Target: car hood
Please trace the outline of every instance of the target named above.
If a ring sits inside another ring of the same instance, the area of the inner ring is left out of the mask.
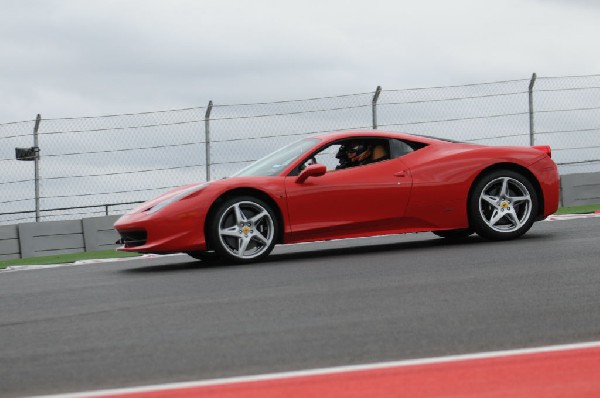
[[[153,207],[160,203],[173,197],[177,195],[181,192],[186,190],[192,187],[197,186],[204,184],[205,183],[194,183],[192,184],[188,184],[183,186],[177,187],[165,192],[158,196],[143,203],[132,210],[127,214],[132,214],[141,212]]]

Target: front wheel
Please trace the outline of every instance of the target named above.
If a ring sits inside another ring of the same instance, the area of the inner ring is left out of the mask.
[[[469,219],[472,229],[482,237],[493,240],[501,240],[512,239],[522,235],[530,229],[537,215],[539,203],[536,192],[531,182],[524,176],[519,173],[508,170],[499,170],[486,175],[477,181],[469,200]]]
[[[260,199],[253,197],[233,197],[221,204],[210,221],[209,230],[211,242],[217,254],[223,258],[238,263],[246,263],[253,262],[265,257],[273,250],[278,234],[278,223],[274,212],[270,205]]]
[[[467,238],[474,233],[471,229],[457,229],[453,230],[447,230],[433,231],[434,234],[440,237],[450,240],[462,240]]]
[[[213,251],[195,251],[185,253],[195,259],[207,262],[213,261],[214,262],[219,260],[219,257],[217,253]]]

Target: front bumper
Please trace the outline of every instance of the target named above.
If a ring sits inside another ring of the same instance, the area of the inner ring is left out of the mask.
[[[204,233],[205,218],[200,212],[182,213],[166,211],[150,215],[143,213],[125,214],[114,224],[114,228],[121,236],[119,243],[124,245],[116,250],[122,251],[146,253],[165,253],[199,251],[206,250],[206,241]]]

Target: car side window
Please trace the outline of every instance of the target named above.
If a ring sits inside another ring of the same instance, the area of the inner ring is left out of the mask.
[[[406,141],[398,139],[391,139],[391,152],[392,158],[400,157],[418,150],[426,146],[425,144],[411,141]]]
[[[390,159],[390,147],[389,140],[385,139],[365,138],[353,138],[335,142],[318,151],[307,158],[304,163],[300,166],[300,170],[311,164],[317,163],[325,165],[328,171],[338,170],[367,165],[381,161]]]
[[[318,163],[326,165],[327,171],[336,170],[339,166],[340,160],[337,156],[343,145],[338,143],[329,146],[316,154],[315,158]]]
[[[302,170],[309,165],[317,163],[325,165],[327,169],[327,171],[336,170],[336,168],[339,164],[339,159],[335,157],[339,151],[342,144],[335,143],[322,149],[315,153],[304,161],[300,168]]]

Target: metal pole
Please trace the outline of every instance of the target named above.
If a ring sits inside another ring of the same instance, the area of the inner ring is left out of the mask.
[[[530,131],[530,146],[534,146],[534,119],[533,96],[533,90],[536,79],[536,73],[533,73],[529,86],[529,109]]]
[[[377,102],[382,89],[381,86],[377,86],[377,87],[372,100],[372,116],[373,120],[372,121],[373,129],[377,129]]]
[[[33,133],[34,147],[33,146],[34,151],[35,173],[35,216],[36,222],[40,222],[40,208],[39,169],[39,157],[38,134],[39,127],[41,120],[41,115],[37,114],[36,120]]]
[[[210,156],[210,115],[212,110],[213,104],[212,100],[210,100],[205,114],[205,152],[206,182],[210,181],[210,161],[211,163]]]

